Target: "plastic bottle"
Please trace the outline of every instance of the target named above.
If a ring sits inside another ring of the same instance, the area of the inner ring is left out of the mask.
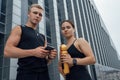
[[[64,44],[63,43],[60,47],[60,54],[68,54],[67,50],[67,46]],[[63,68],[64,66],[63,71],[65,75],[69,73],[69,65],[67,63],[63,63]]]

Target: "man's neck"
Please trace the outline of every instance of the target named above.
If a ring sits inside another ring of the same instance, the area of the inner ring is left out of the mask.
[[[28,22],[26,24],[27,27],[32,27],[30,28],[36,29],[37,27],[37,25],[32,24]]]

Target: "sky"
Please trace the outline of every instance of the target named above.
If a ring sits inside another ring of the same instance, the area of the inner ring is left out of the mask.
[[[110,34],[110,38],[111,37],[117,51],[120,57],[120,0],[94,0],[96,6],[105,24],[109,34]]]

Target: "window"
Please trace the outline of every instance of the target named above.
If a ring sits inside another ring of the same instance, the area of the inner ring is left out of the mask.
[[[0,22],[5,23],[5,14],[0,13]]]
[[[32,0],[28,0],[28,6],[31,6],[33,4]]]
[[[5,14],[6,12],[6,0],[2,0],[1,8],[1,12]]]

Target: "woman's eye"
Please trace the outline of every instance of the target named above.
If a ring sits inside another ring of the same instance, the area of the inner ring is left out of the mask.
[[[66,26],[67,30],[68,29],[72,28],[70,26]]]
[[[67,27],[62,27],[62,30],[68,29],[72,28],[69,26],[65,26]]]
[[[65,30],[65,27],[62,27],[62,30]]]

